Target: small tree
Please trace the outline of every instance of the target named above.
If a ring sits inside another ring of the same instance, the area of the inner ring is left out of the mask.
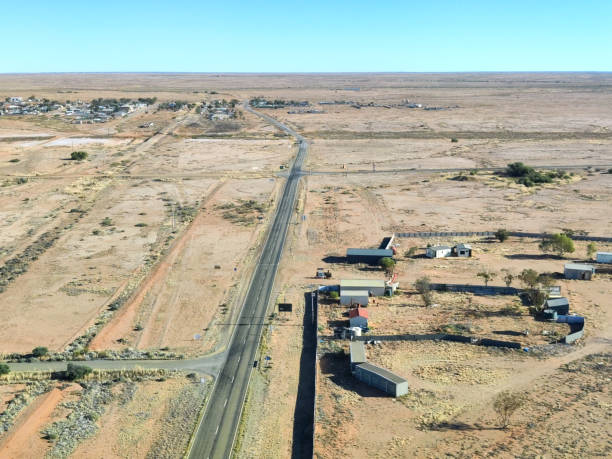
[[[35,357],[40,357],[44,356],[48,354],[48,348],[40,346],[35,348],[32,351],[32,355]]]
[[[72,381],[84,378],[88,374],[92,372],[92,368],[84,365],[80,365],[71,363],[67,363],[67,369],[65,375],[67,379]]]
[[[0,375],[5,375],[9,373],[10,371],[10,369],[8,365],[4,363],[0,363]]]
[[[508,271],[504,269],[504,275],[503,280],[507,287],[510,287],[515,277],[513,274]]]
[[[330,298],[335,300],[339,299],[340,296],[338,291],[331,291],[329,294],[329,296]]]
[[[84,160],[88,157],[88,153],[84,151],[75,151],[71,153],[71,160]]]
[[[379,261],[380,266],[384,269],[386,273],[390,273],[394,271],[393,270],[395,265],[395,260],[389,257],[384,257]]]
[[[492,280],[496,277],[496,274],[492,272],[482,271],[477,274],[477,276],[482,278],[485,284],[485,286],[488,286],[488,282]]]
[[[566,253],[573,253],[575,249],[574,248],[574,244],[571,238],[566,235],[562,233],[557,233],[543,239],[539,245],[540,249],[544,252],[555,252],[562,257]]]
[[[404,252],[404,256],[405,258],[409,258],[415,255],[419,247],[413,246]]]
[[[113,224],[112,220],[108,217],[106,217],[101,221],[100,225],[103,226],[111,226]]]
[[[506,429],[510,424],[510,420],[514,413],[525,404],[526,400],[525,394],[514,393],[510,391],[502,391],[494,398],[493,408],[499,418],[502,429]]]
[[[430,307],[433,303],[433,296],[431,290],[431,286],[429,278],[425,276],[418,279],[417,280],[414,285],[418,293],[422,296],[425,306]]]
[[[500,241],[498,242],[503,242],[507,240],[509,236],[509,231],[505,229],[499,228],[495,233],[495,237]]]
[[[592,259],[593,255],[597,252],[597,247],[595,243],[594,242],[590,242],[587,246],[586,250],[587,256],[588,259]]]

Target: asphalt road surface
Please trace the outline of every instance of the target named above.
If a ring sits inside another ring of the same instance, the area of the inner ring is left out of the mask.
[[[218,378],[188,454],[190,458],[198,458],[225,459],[231,456],[232,449],[240,419],[253,365],[275,280],[277,269],[282,253],[288,227],[293,214],[302,164],[307,153],[308,145],[301,136],[272,118],[252,111],[248,106],[244,108],[265,119],[296,138],[299,143],[299,149],[283,190],[275,215],[244,301],[241,313],[228,347],[227,358]]]

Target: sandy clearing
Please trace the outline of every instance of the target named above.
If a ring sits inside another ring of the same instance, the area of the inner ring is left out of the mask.
[[[45,144],[45,147],[68,146],[76,146],[93,144],[116,145],[127,143],[132,139],[101,138],[70,137],[53,140]]]
[[[92,341],[89,347],[93,350],[111,349],[117,347],[117,340],[129,334],[133,325],[138,312],[139,307],[153,286],[163,281],[167,276],[168,272],[175,262],[177,258],[184,249],[185,244],[189,241],[193,233],[204,217],[200,212],[178,240],[174,244],[164,259],[160,261],[151,273],[138,289],[130,302],[123,307]],[[221,189],[225,182],[221,181],[209,190],[206,197],[201,204],[200,209],[204,205]]]

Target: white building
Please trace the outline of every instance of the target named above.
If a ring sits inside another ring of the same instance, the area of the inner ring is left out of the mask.
[[[452,251],[451,247],[447,246],[435,246],[431,247],[427,247],[426,252],[426,256],[430,258],[440,258],[450,256]]]

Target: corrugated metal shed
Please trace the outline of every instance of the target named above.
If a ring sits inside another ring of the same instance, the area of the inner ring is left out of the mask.
[[[569,263],[564,265],[564,278],[571,279],[590,280],[595,272],[594,266],[587,264],[573,263]]]
[[[364,306],[369,303],[369,290],[341,290],[340,295],[340,304],[344,305],[357,304]]]
[[[384,294],[386,285],[384,280],[372,279],[352,280],[340,280],[340,288],[341,294],[350,294],[350,291],[361,290],[367,290],[371,295],[378,296],[383,296]]]
[[[393,257],[393,251],[388,249],[370,249],[348,248],[347,251],[347,257],[354,256],[361,256],[382,257]]]
[[[544,308],[554,310],[559,314],[569,314],[569,300],[563,296],[559,298],[549,298],[545,303]]]
[[[371,287],[380,287],[385,288],[385,281],[377,279],[347,279],[340,281],[340,288],[362,287],[364,289]]]
[[[365,361],[363,364],[356,365],[353,373],[356,378],[363,382],[386,392],[396,397],[404,395],[408,393],[408,384],[407,380],[387,370],[371,364]]]

